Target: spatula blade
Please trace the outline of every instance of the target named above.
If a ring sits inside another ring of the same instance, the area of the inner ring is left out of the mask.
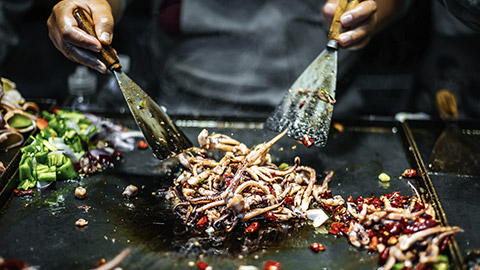
[[[337,50],[332,48],[327,47],[307,68],[295,82],[288,91],[281,103],[267,120],[265,125],[268,129],[279,132],[288,129],[287,135],[293,139],[311,142],[316,146],[325,146],[327,141],[335,98],[337,67]]]
[[[193,146],[191,142],[152,98],[124,73],[120,71],[114,71],[114,73],[132,114],[137,124],[142,131],[149,145],[152,149],[155,156],[161,160],[172,157]]]

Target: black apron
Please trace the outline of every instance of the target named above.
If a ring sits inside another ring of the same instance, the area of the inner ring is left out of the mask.
[[[273,1],[259,0],[201,0],[183,0],[181,4],[180,23],[180,35],[172,37],[157,27],[151,45],[153,59],[160,65],[156,72],[159,78],[160,92],[158,101],[166,106],[171,114],[244,116],[249,115],[261,116],[270,114],[299,75],[325,47],[327,34],[322,24],[322,8],[325,1],[307,0],[277,0]],[[339,56],[340,61],[349,57],[350,52],[341,52]],[[343,67],[347,67],[348,63],[344,61]]]

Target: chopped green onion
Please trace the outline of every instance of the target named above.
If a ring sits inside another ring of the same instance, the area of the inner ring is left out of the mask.
[[[284,170],[290,166],[286,163],[283,163],[279,165],[278,168],[280,170]]]

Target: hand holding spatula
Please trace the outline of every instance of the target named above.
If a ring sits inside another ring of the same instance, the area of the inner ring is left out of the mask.
[[[142,131],[155,156],[161,160],[172,157],[193,146],[188,139],[169,117],[155,102],[155,101],[124,73],[121,70],[121,66],[118,58],[112,47],[103,44],[101,51],[96,56],[114,73],[135,121]],[[92,20],[88,13],[80,7],[74,10],[73,14],[80,28],[92,36],[96,37]]]

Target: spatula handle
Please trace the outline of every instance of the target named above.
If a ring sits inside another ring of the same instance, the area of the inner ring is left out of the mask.
[[[358,5],[359,4],[359,0],[339,0],[330,29],[330,32],[328,38],[330,40],[334,40],[338,42],[338,38],[339,36],[344,30],[340,21],[340,17],[347,11],[352,9]]]
[[[108,69],[115,70],[121,69],[121,65],[119,59],[111,46],[107,45],[102,45],[101,51],[97,53],[97,57],[106,65]],[[84,9],[80,8],[76,8],[73,12],[73,14],[78,24],[78,27],[90,35],[97,38],[94,27],[93,21],[91,17]]]

